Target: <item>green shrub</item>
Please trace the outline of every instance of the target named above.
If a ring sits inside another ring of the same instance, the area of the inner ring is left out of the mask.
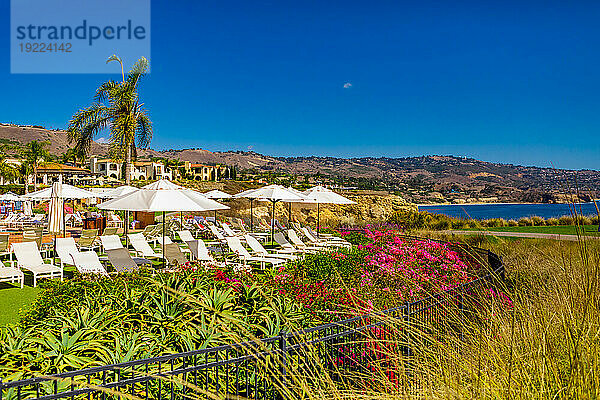
[[[508,222],[508,226],[512,227],[519,226],[519,225],[518,221],[514,220],[515,219],[510,219]]]
[[[574,218],[570,216],[562,216],[558,219],[559,225],[574,225]]]
[[[345,231],[347,232],[342,232],[341,237],[350,243],[354,245],[365,245],[372,242],[372,240],[365,236],[364,233],[356,231]]]
[[[492,218],[494,219],[489,219],[485,221],[486,226],[489,227],[503,227],[507,225],[506,221],[502,218]]]
[[[555,226],[559,225],[559,220],[556,218],[548,218],[546,221],[546,225],[551,226]]]
[[[531,219],[527,217],[524,217],[519,219],[518,224],[520,226],[532,226],[533,224],[532,220]]]
[[[541,226],[545,225],[545,220],[542,218],[538,216],[532,216],[531,219],[532,225],[537,226]]]

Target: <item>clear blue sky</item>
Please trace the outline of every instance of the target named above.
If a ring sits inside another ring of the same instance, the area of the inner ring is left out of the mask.
[[[465,155],[485,160],[530,165],[600,169],[600,2],[475,1],[471,2],[330,1],[294,2],[154,0],[152,4],[152,74],[142,83],[141,98],[150,111],[156,132],[151,147],[159,149],[194,147],[216,150],[252,150],[271,155],[391,156],[396,157],[429,154]],[[9,74],[8,0],[0,2],[0,22],[5,28],[0,43],[2,53],[0,111],[0,121],[64,128],[75,110],[90,103],[96,86],[113,75],[13,75]]]

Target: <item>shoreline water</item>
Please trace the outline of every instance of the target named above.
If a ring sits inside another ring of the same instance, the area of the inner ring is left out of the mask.
[[[479,206],[508,205],[571,205],[576,204],[574,205],[594,204],[594,200],[589,202],[569,203],[536,203],[514,202],[516,203],[508,202],[501,202],[483,203],[479,202],[467,203],[441,203],[419,204],[414,204],[418,207],[424,207],[447,206]],[[597,203],[600,203],[600,200],[596,200]]]
[[[496,218],[512,219],[517,220],[522,218],[538,216],[545,219],[552,218],[559,218],[563,216],[571,216],[574,212],[579,215],[586,216],[594,216],[598,215],[594,202],[587,202],[585,203],[488,203],[451,204],[419,205],[418,210],[438,214],[446,215],[450,217],[482,220]]]

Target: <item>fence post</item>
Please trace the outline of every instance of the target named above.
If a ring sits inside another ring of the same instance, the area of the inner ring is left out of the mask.
[[[279,339],[280,361],[280,369],[281,387],[280,398],[284,400],[288,399],[287,390],[287,340],[286,331],[282,330],[279,335]]]
[[[458,301],[459,319],[460,338],[461,342],[464,341],[464,303],[463,292],[464,287],[462,286],[457,290],[459,290],[457,298]]]
[[[412,355],[411,349],[410,336],[410,331],[411,325],[410,320],[411,312],[410,308],[411,302],[407,301],[404,307],[404,317],[403,315],[404,323],[404,340],[405,344],[404,349],[404,354],[406,359],[405,362],[405,367],[407,375],[409,375],[411,366],[410,359]]]

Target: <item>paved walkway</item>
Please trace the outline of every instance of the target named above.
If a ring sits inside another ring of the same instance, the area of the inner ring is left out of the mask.
[[[509,232],[487,231],[481,231],[473,230],[475,231],[457,230],[447,230],[442,232],[446,234],[469,235],[479,234],[484,235],[494,236],[513,237],[530,238],[547,239],[562,240],[575,241],[579,240],[578,235],[554,234],[541,233],[523,232]],[[584,237],[587,239],[600,239],[600,236],[593,236],[585,235]]]

